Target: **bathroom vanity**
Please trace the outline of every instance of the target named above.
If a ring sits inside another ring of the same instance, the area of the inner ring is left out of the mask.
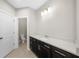
[[[63,44],[64,46],[61,45],[61,42],[59,41],[60,44],[57,43],[55,40],[52,40],[51,42],[45,39],[45,38],[42,38],[41,36],[30,36],[30,48],[39,58],[79,58],[79,56],[78,55],[76,55],[76,50],[75,47],[67,47],[65,48],[65,45]],[[70,44],[71,46],[73,46],[73,44]],[[56,44],[58,44],[57,46]],[[70,48],[69,50],[68,48]],[[60,45],[58,46],[58,45]],[[68,45],[69,46],[69,45]],[[67,48],[67,49],[66,49]],[[71,50],[70,50],[71,49]]]

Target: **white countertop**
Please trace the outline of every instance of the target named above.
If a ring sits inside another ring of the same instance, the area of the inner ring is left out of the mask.
[[[77,49],[76,51],[77,48],[75,44],[71,42],[69,42],[62,40],[53,38],[47,37],[47,38],[43,36],[39,35],[30,35],[33,37],[39,40],[49,44],[57,47],[69,52],[74,54],[77,55]],[[78,54],[78,56],[79,56],[79,55]]]

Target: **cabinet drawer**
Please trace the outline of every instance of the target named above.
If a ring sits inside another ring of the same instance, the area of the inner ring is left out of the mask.
[[[77,58],[79,57],[75,55],[63,50],[59,48],[53,46],[52,49],[52,57],[55,58]]]
[[[51,52],[49,47],[44,45],[40,45],[40,57],[43,58],[50,58],[51,56]]]
[[[55,58],[63,58],[67,57],[67,54],[62,53],[62,52],[55,49],[52,53],[52,57]]]
[[[47,44],[48,43],[42,42],[40,41],[39,43],[40,45],[45,47],[49,49],[51,49],[51,45]]]

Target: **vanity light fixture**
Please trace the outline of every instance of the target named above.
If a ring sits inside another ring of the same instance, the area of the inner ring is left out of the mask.
[[[41,16],[44,16],[44,12],[41,12]]]
[[[42,13],[41,11],[41,16],[43,16],[47,14],[48,12],[48,8],[47,10],[45,9]]]

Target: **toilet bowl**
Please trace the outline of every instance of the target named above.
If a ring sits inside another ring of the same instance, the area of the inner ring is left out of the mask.
[[[24,34],[21,34],[21,40],[23,44],[25,41],[25,39]]]

